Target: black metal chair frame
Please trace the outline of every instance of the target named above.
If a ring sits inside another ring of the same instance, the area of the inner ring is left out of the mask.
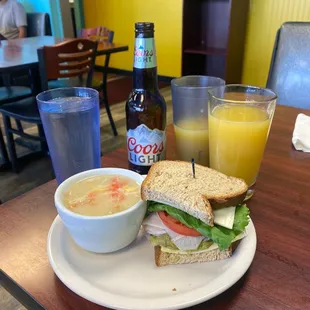
[[[12,117],[14,116],[8,116],[3,114],[3,118],[5,131],[7,139],[7,145],[10,156],[12,168],[12,172],[19,173],[19,167],[17,155],[16,151],[14,138],[14,134],[32,141],[40,142],[41,150],[42,153],[47,153],[47,149],[48,150],[46,141],[42,124],[40,119],[36,120],[37,119],[31,119],[21,116]],[[24,132],[23,128],[13,129],[11,122],[11,117],[19,121],[24,121],[30,123],[36,124],[38,129],[38,136],[31,135]]]
[[[1,128],[0,129],[0,152],[4,162],[3,161],[3,165],[9,164],[9,159],[6,147],[3,136]]]
[[[12,98],[7,98],[3,100],[0,101],[0,106],[9,103],[24,99],[33,95],[34,87],[31,83],[31,71],[27,70],[26,72],[25,70],[26,75],[21,77],[23,77],[27,82],[25,85],[27,89],[29,85],[32,91],[32,94],[25,95]],[[27,13],[27,18],[28,22],[30,18],[36,14],[40,14],[44,15],[44,20],[45,26],[44,33],[36,35],[52,35],[51,28],[50,19],[49,14],[45,13]],[[4,162],[5,166],[9,161],[8,154],[6,148],[1,130],[0,131],[0,154],[2,155]],[[14,75],[4,75],[2,76],[3,82],[3,87],[9,88],[8,89],[16,87],[13,80],[14,79]],[[15,122],[19,132],[24,133],[20,120],[16,119],[15,118]],[[21,75],[21,73],[20,72],[19,75],[19,79]]]
[[[110,58],[111,54],[107,54],[105,57],[105,61],[103,66],[96,65],[95,67],[95,71],[103,73],[102,74],[102,82],[100,86],[95,88],[100,92],[101,90],[102,94],[102,95],[100,99],[100,103],[103,103],[105,107],[109,120],[114,136],[117,136],[118,134],[114,120],[111,111],[108,101],[107,85],[108,73],[107,71],[109,66]],[[110,43],[113,43],[114,33],[114,31],[109,31],[108,40],[106,40]]]
[[[31,93],[8,98],[10,97],[6,98],[0,100],[0,107],[3,105],[14,102],[15,101],[24,99],[33,95],[34,90],[32,86],[31,88],[29,88],[30,92]],[[6,165],[10,163],[6,147],[1,129],[0,130],[0,153],[3,159],[3,165]],[[11,80],[12,76],[10,75],[3,75],[1,76],[2,80],[2,85],[4,85],[0,87],[5,87],[10,93],[10,89],[18,88],[18,86],[11,86]],[[16,125],[19,130],[23,131],[23,129],[20,121],[16,119],[15,121]],[[25,89],[29,87],[25,87],[24,87]]]

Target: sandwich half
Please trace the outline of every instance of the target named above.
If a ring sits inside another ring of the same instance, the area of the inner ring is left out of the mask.
[[[179,264],[199,262],[208,262],[223,259],[230,257],[240,241],[245,235],[245,229],[249,222],[249,210],[243,202],[248,188],[246,183],[240,179],[227,176],[212,169],[195,164],[195,179],[192,175],[192,163],[179,161],[161,161],[154,164],[151,168],[141,187],[141,195],[148,205],[146,218],[143,223],[144,230],[155,248],[155,262],[158,267],[173,264]]]

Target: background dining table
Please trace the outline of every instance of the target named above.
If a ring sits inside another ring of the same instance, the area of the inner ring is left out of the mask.
[[[59,38],[52,36],[38,36],[36,37],[30,37],[18,39],[0,41],[0,75],[6,76],[15,72],[22,71],[31,71],[31,76],[33,91],[35,94],[41,92],[40,79],[38,69],[38,62],[37,49],[44,46],[50,46],[71,39],[69,38]],[[98,45],[96,56],[110,55],[116,53],[126,51],[129,49],[128,45],[123,44],[111,43],[105,41],[101,41]],[[101,67],[101,73],[109,68]],[[99,70],[101,66],[97,66]]]
[[[310,309],[310,253],[309,249],[310,231],[309,227],[310,219],[310,154],[296,151],[292,146],[291,141],[296,115],[307,111],[278,105],[276,111],[257,182],[255,194],[248,203],[256,230],[258,240],[256,253],[252,265],[243,277],[223,294],[193,308],[196,309]],[[29,309],[104,309],[78,296],[69,289],[57,278],[49,264],[46,249],[48,231],[57,213],[54,206],[53,197],[57,185],[55,180],[35,189],[0,206],[0,283]],[[127,153],[125,146],[102,157],[102,167],[127,167]],[[176,159],[173,127],[169,125],[168,129],[167,158]]]
[[[0,74],[7,73],[12,73],[12,71],[17,71],[27,69],[32,69],[37,67],[38,65],[37,49],[44,46],[50,46],[62,42],[69,39],[59,38],[51,36],[36,36],[38,37],[21,38],[23,39],[6,40],[0,41]],[[100,42],[98,46],[97,55],[98,56],[121,52],[128,50],[128,46],[124,44],[111,43],[105,42]]]

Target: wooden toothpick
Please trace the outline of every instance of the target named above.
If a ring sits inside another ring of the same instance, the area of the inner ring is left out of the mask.
[[[193,157],[192,159],[192,170],[193,178],[195,178],[195,161]]]

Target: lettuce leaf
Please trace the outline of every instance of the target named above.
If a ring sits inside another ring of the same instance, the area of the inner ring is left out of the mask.
[[[162,211],[166,211],[170,215],[188,227],[193,228],[199,232],[204,236],[207,237],[217,244],[218,244],[220,250],[228,249],[231,244],[233,239],[242,232],[244,231],[249,222],[249,210],[245,204],[236,206],[234,222],[232,229],[228,229],[224,227],[217,225],[216,224],[212,227],[204,223],[200,220],[194,217],[183,211],[177,209],[171,206],[161,203],[153,201],[148,201],[148,209],[147,214],[154,212]]]

